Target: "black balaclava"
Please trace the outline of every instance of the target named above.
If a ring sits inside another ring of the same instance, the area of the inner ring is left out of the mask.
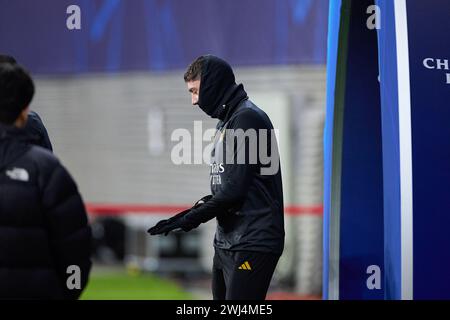
[[[242,100],[247,97],[247,95],[242,84],[237,85],[235,81],[235,77],[231,67],[227,62],[213,55],[205,55],[202,67],[199,97],[198,104],[201,109],[207,114],[213,118],[217,118],[223,120],[228,113],[229,109],[233,108]]]

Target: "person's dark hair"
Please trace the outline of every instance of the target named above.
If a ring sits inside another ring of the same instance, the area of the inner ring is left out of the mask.
[[[17,62],[15,58],[9,55],[0,54],[0,63],[4,63],[17,64]]]
[[[187,70],[184,75],[184,81],[187,82],[192,81],[199,80],[201,76],[201,73],[204,61],[204,57],[200,55],[195,61],[190,64]]]
[[[6,63],[0,63],[0,123],[13,124],[24,109],[28,107],[34,95],[35,89],[33,81],[27,71],[26,71],[20,66],[16,64]]]

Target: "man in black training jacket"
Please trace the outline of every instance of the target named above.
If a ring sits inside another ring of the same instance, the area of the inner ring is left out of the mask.
[[[31,143],[30,137],[23,128],[25,127],[30,103],[34,94],[34,84],[27,72],[17,64],[0,63],[0,251],[0,299],[77,299],[86,286],[91,266],[91,231],[82,199],[70,174],[50,151]]]
[[[274,271],[284,247],[284,225],[282,180],[276,140],[271,122],[267,115],[249,100],[242,84],[237,85],[233,71],[229,64],[220,58],[210,55],[198,57],[190,66],[183,77],[191,94],[192,105],[198,105],[207,115],[219,120],[211,158],[210,182],[212,194],[201,199],[191,208],[167,220],[162,220],[148,230],[151,235],[166,234],[176,229],[188,231],[213,218],[217,218],[217,228],[214,241],[215,253],[213,263],[212,291],[214,300],[247,299],[264,300]],[[265,156],[271,157],[270,164]]]

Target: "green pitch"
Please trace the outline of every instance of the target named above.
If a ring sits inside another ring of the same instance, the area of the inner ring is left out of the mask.
[[[169,280],[163,279],[152,274],[147,273],[119,271],[92,271],[89,282],[86,288],[80,298],[82,300],[190,300],[197,298],[186,291],[176,283]]]

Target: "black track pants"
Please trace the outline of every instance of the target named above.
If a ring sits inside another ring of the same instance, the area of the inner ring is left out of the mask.
[[[264,300],[268,289],[276,266],[280,256],[275,254],[247,251],[232,251],[215,248],[212,277],[212,291],[214,300]]]

